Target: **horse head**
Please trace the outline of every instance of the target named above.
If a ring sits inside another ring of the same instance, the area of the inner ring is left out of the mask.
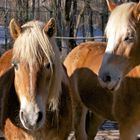
[[[118,6],[114,6],[114,10],[113,8],[111,14],[107,23],[106,30],[105,30],[107,38],[107,45],[103,59],[99,72],[99,80],[102,86],[111,90],[117,90],[120,86],[122,80],[129,71],[139,64],[140,64],[140,54],[139,56],[140,50],[140,45],[139,47],[140,42],[139,37],[140,39],[140,22],[139,18],[140,14],[140,1],[137,5],[137,3],[129,2],[131,3],[125,3]]]

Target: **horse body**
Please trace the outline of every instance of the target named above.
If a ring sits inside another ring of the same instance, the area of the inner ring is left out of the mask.
[[[92,140],[95,136],[98,130],[98,128],[101,124],[106,118],[109,119],[113,120],[114,119],[112,114],[113,96],[108,90],[102,88],[99,83],[98,80],[97,74],[101,64],[106,45],[106,43],[100,42],[85,42],[87,43],[82,43],[71,51],[66,58],[64,62],[64,64],[67,70],[68,75],[70,78],[72,86],[76,89],[77,96],[80,94],[78,102],[76,99],[75,103],[79,106],[80,102],[84,103],[80,106],[84,108],[86,108],[85,107],[93,112],[92,117],[89,118],[89,126],[87,126],[87,128],[88,138]],[[85,110],[81,109],[81,113],[83,110],[83,115]],[[85,118],[86,120],[86,116],[84,116]]]
[[[123,80],[121,84],[119,89],[115,92],[113,96],[114,96],[113,109],[114,118],[116,119],[119,124],[120,128],[120,136],[122,140],[128,139],[133,140],[135,140],[138,133],[139,135],[140,131],[140,112],[139,110],[140,106],[139,102],[140,96],[140,89],[139,85],[140,83],[139,74],[140,66],[137,66],[137,67],[131,70],[128,74]]]
[[[73,125],[72,120],[72,103],[71,94],[72,92],[67,75],[63,66],[60,61],[59,56],[59,52],[56,47],[53,39],[54,27],[54,19],[50,19],[48,23],[46,24],[36,21],[32,21],[26,24],[21,27],[13,20],[11,21],[10,26],[10,31],[12,36],[15,40],[13,49],[5,53],[0,59],[0,92],[1,106],[0,110],[1,116],[0,120],[1,125],[4,135],[7,140],[64,140],[68,137]]]

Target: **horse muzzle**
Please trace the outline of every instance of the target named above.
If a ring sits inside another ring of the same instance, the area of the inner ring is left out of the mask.
[[[38,129],[42,126],[43,118],[43,113],[40,111],[36,113],[30,113],[30,114],[24,111],[20,111],[20,119],[22,124],[25,129],[32,131],[34,131]]]
[[[28,112],[24,110],[21,110],[20,113],[20,119],[22,124],[24,128],[31,131],[35,131],[42,127],[44,122],[44,113],[41,111],[36,111],[38,112],[32,111]]]
[[[100,85],[104,88],[106,88],[112,91],[115,91],[119,89],[121,82],[121,78],[119,77],[114,77],[110,74],[108,73],[104,73],[100,74],[99,72],[99,77],[98,78]]]

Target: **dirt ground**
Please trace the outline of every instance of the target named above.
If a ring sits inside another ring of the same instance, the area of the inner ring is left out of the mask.
[[[94,140],[119,140],[119,131],[117,130],[99,130]],[[73,133],[71,133],[69,138],[67,139],[70,140],[76,140]]]
[[[117,130],[104,130],[102,131],[98,131],[98,132],[94,140],[119,140],[119,131]]]

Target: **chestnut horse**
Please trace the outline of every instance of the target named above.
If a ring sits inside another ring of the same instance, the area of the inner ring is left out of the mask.
[[[92,120],[88,127],[91,140],[95,135],[100,124],[106,119],[115,120],[119,123],[120,135],[120,140],[135,140],[138,133],[140,133],[140,113],[139,109],[140,105],[140,67],[139,63],[140,57],[139,53],[140,35],[139,17],[140,1],[138,4],[130,2],[131,3],[125,3],[121,5],[116,7],[111,13],[109,20],[107,24],[106,31],[108,40],[107,44],[99,42],[89,42],[83,43],[70,52],[70,53],[65,60],[64,64],[65,64],[67,71],[73,85],[77,90],[77,94],[79,94],[81,100],[86,107],[93,112]]]
[[[7,140],[66,140],[69,134],[72,129],[72,107],[71,90],[68,77],[67,76],[64,68],[60,61],[58,48],[55,43],[54,37],[53,37],[55,29],[55,19],[50,19],[47,23],[43,23],[39,21],[31,21],[27,23],[20,27],[14,19],[10,21],[10,32],[15,41],[14,42],[13,49],[6,52],[0,59],[0,122],[4,135]]]

